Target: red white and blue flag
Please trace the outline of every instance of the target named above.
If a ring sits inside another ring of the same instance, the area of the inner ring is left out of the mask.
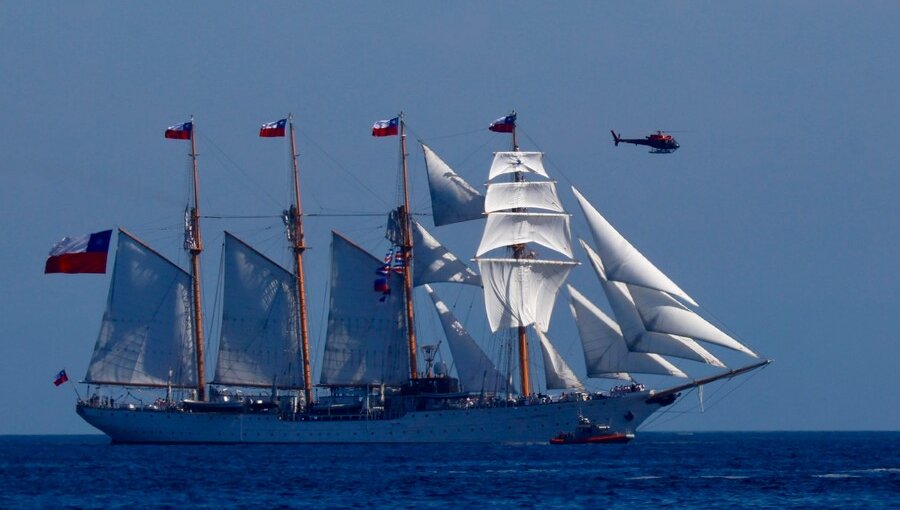
[[[165,138],[170,139],[190,140],[192,137],[192,130],[193,126],[191,121],[185,123],[168,127],[165,132]]]
[[[510,133],[514,131],[516,119],[516,113],[511,114],[497,119],[492,122],[489,127],[490,131],[502,133]]]
[[[106,269],[108,252],[112,230],[108,230],[92,234],[73,237],[65,237],[52,247],[45,266],[45,274],[54,273],[105,273]]]
[[[372,132],[372,136],[377,137],[391,136],[399,134],[399,116],[392,119],[378,121],[373,125]]]
[[[53,382],[55,386],[59,386],[64,383],[68,381],[68,377],[64,369],[63,368],[56,376]]]
[[[393,263],[393,272],[401,274],[404,272],[406,264],[405,261],[405,255],[400,247],[397,247],[394,254]]]
[[[260,129],[259,136],[262,137],[285,137],[285,130],[287,119],[282,119],[277,121],[263,124]]]

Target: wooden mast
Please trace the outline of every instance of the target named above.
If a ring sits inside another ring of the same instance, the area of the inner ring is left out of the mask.
[[[298,158],[291,113],[288,118],[290,133],[291,150],[293,167],[294,195],[294,203],[289,213],[289,236],[293,242],[293,248],[295,260],[297,291],[300,327],[301,352],[300,359],[303,372],[305,402],[308,406],[312,401],[312,387],[310,365],[308,320],[303,260],[303,254],[305,250],[302,222],[302,207],[299,182]]]
[[[403,113],[399,113],[400,140],[404,202],[400,215],[402,234],[402,244],[401,249],[403,254],[404,270],[404,289],[408,335],[410,366],[410,379],[417,379],[418,375],[417,368],[417,349],[415,331],[413,303],[412,258],[412,249],[413,245],[409,199],[407,165],[406,143],[405,124],[403,120]]]
[[[521,396],[527,396],[531,394],[528,348],[527,337],[527,331],[525,327],[520,325],[517,329],[520,372],[521,392]],[[525,258],[525,250],[526,248],[524,244],[517,244],[513,246],[514,259],[520,259]],[[517,140],[516,126],[515,120],[512,129],[512,141],[513,151],[519,151],[519,146]],[[516,183],[524,181],[524,175],[517,171],[514,178]],[[517,208],[513,210],[519,212],[523,212],[524,208]],[[516,115],[514,110],[511,115]]]
[[[192,115],[191,120],[191,147],[193,186],[193,206],[190,211],[190,217],[186,226],[185,247],[189,252],[191,257],[191,269],[193,292],[193,314],[195,329],[195,347],[197,364],[197,380],[198,400],[202,401],[206,400],[203,326],[201,302],[200,267],[200,255],[202,251],[202,242],[200,230],[198,171],[197,153],[196,149],[194,120]]]

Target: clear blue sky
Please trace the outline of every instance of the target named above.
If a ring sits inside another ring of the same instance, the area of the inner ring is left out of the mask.
[[[415,2],[267,2],[263,5],[229,2],[6,2],[0,5],[0,211],[4,243],[0,243],[3,339],[0,343],[0,382],[8,402],[0,433],[91,433],[75,414],[73,384],[55,388],[50,381],[61,367],[75,380],[83,377],[97,333],[110,276],[43,276],[42,269],[49,247],[60,238],[122,225],[182,264],[180,220],[186,197],[188,144],[163,140],[164,127],[198,117],[203,213],[227,215],[278,214],[290,197],[285,145],[255,137],[259,124],[293,113],[300,131],[306,212],[382,212],[396,199],[396,143],[369,137],[371,123],[403,110],[416,137],[424,138],[474,185],[484,182],[491,151],[504,149],[509,138],[485,132],[487,123],[514,108],[519,112],[524,148],[546,151],[549,169],[564,185],[572,182],[643,252],[745,343],[777,363],[748,381],[703,415],[689,413],[658,428],[687,430],[900,429],[900,340],[900,231],[897,127],[900,116],[900,4],[893,2],[671,2],[663,4],[579,2]],[[312,217],[308,225],[314,334],[320,335],[329,229],[338,228],[378,254],[382,220]],[[222,228],[231,229],[280,261],[287,259],[277,219],[205,222],[207,297],[214,295]],[[637,137],[656,129],[673,130],[683,148],[671,156],[657,156],[635,147],[612,147],[609,129]],[[463,226],[433,232],[468,260],[478,236]],[[412,145],[415,209],[428,212],[421,154]],[[571,276],[574,284],[602,303],[593,275],[584,266]],[[574,337],[565,308],[557,307],[551,337]],[[581,219],[575,219],[575,235],[588,236]],[[577,214],[569,192],[562,199]]]

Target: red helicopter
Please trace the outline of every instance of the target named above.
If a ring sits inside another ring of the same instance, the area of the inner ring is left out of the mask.
[[[642,139],[625,139],[615,132],[611,130],[612,135],[614,139],[615,147],[622,143],[629,143],[637,145],[645,145],[651,147],[650,153],[659,154],[666,154],[671,153],[678,149],[680,146],[672,136],[661,131],[658,131]]]

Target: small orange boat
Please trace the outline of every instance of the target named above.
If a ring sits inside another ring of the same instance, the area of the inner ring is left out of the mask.
[[[633,433],[612,432],[609,426],[593,424],[586,417],[580,416],[579,421],[574,432],[562,432],[550,439],[550,444],[574,444],[625,443],[633,439],[634,435]]]

